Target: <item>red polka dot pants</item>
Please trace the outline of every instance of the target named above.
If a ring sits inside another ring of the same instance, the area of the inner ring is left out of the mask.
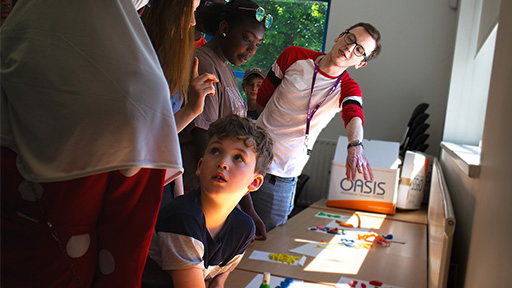
[[[141,277],[147,254],[161,199],[165,170],[157,169],[141,169],[135,176],[127,177],[117,171],[108,172],[62,182],[36,183],[24,179],[19,173],[16,167],[16,153],[2,146],[1,155],[1,283],[1,287],[140,287]]]

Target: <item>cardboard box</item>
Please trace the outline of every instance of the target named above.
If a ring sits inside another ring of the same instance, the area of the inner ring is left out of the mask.
[[[401,174],[399,182],[397,204],[397,209],[416,210],[420,209],[424,196],[424,190],[429,164],[429,159],[426,155],[419,152],[406,151],[406,152],[401,170]]]
[[[327,198],[327,206],[344,208],[389,214],[395,214],[396,208],[400,161],[398,157],[399,153],[399,143],[395,142],[371,140],[363,140],[364,149],[364,153],[369,162],[374,174],[374,181],[365,181],[362,174],[358,174],[356,180],[352,182],[347,180],[345,162],[346,163],[348,139],[344,136],[340,136],[338,140],[336,151],[332,164],[331,174],[328,197]]]

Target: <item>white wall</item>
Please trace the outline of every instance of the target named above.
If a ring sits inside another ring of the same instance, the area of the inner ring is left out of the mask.
[[[509,280],[512,269],[512,249],[510,245],[506,245],[504,239],[512,239],[511,225],[512,217],[512,210],[510,206],[512,202],[512,187],[509,180],[512,170],[511,166],[512,158],[512,133],[510,127],[512,123],[512,114],[509,110],[512,106],[512,53],[512,16],[512,1],[501,1],[499,21],[494,59],[482,141],[481,164],[481,171],[478,184],[467,191],[475,196],[475,206],[470,239],[466,240],[469,245],[468,261],[465,276],[464,287],[496,287],[502,285]]]
[[[510,110],[512,106],[512,53],[512,17],[512,1],[505,0],[499,4],[499,24],[496,37],[496,47],[494,51],[494,59],[491,63],[490,82],[489,89],[480,93],[488,94],[485,113],[481,125],[483,133],[481,151],[481,169],[479,178],[470,178],[457,166],[452,158],[443,152],[441,160],[448,188],[452,197],[457,224],[453,245],[451,262],[457,266],[457,271],[451,275],[457,287],[498,287],[508,281],[512,267],[512,247],[503,239],[511,239],[512,233],[510,227],[512,219],[512,186],[509,181],[512,170],[512,130],[508,127],[512,126],[512,114]],[[478,18],[479,14],[477,9],[483,0],[461,0],[461,7],[474,12],[462,15],[461,22],[471,17]],[[464,66],[474,73],[473,63],[454,61],[454,70],[459,69],[464,74]],[[475,27],[464,22],[461,28],[473,32],[469,48],[476,43],[475,34]],[[454,99],[450,93],[450,101],[455,103],[453,107],[457,106],[455,101],[468,101],[457,96],[461,92],[453,87]],[[447,118],[457,115],[458,111],[448,108]]]
[[[450,87],[451,69],[459,69],[458,65],[466,65],[467,58],[454,58],[458,12],[449,8],[449,0],[390,0],[386,1],[370,0],[332,0],[332,4],[328,30],[326,50],[331,50],[334,39],[346,28],[352,24],[361,21],[372,23],[381,31],[383,38],[383,50],[380,56],[363,69],[348,71],[362,86],[366,119],[365,138],[371,139],[400,141],[412,109],[420,102],[427,102],[431,104],[428,111],[431,116],[429,120],[431,137],[428,142],[431,146],[427,152],[436,156],[443,131],[444,122],[457,121],[457,110],[464,110],[465,98],[461,97],[447,112],[448,92],[461,93],[456,89],[464,89],[464,85]],[[512,267],[511,229],[512,213],[512,185],[509,180],[512,173],[512,91],[512,1],[505,0],[501,2],[493,65],[490,69],[490,88],[486,108],[479,134],[483,133],[480,178],[469,178],[445,152],[440,159],[455,210],[457,223],[452,250],[452,261],[459,269],[451,274],[453,287],[500,287],[508,284]],[[337,116],[322,133],[319,137],[336,140],[339,135],[345,135],[341,120]],[[472,12],[463,12],[462,19],[475,16],[475,8],[489,0],[458,0],[459,9],[472,8]],[[468,25],[461,25],[466,32],[479,31]],[[472,56],[484,66],[486,62],[477,57],[476,47]],[[445,135],[447,142],[453,134],[448,131]],[[457,47],[463,49],[464,43]],[[460,144],[465,140],[455,141]],[[466,49],[474,49],[466,45]]]
[[[363,92],[365,120],[365,138],[400,142],[413,109],[421,102],[428,102],[430,106],[427,111],[431,116],[427,121],[431,126],[427,132],[431,135],[427,142],[430,146],[426,152],[437,156],[439,152],[439,144],[442,136],[453,57],[457,19],[457,11],[449,7],[449,0],[357,0],[332,0],[326,43],[326,52],[330,51],[336,37],[348,27],[358,22],[369,22],[382,32],[382,51],[379,57],[369,62],[367,66],[360,70],[349,69],[349,73],[360,85]],[[337,115],[320,135],[320,138],[337,140],[339,135],[346,135],[339,115]]]

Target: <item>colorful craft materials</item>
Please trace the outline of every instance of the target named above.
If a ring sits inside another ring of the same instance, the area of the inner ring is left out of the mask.
[[[341,218],[341,216],[339,215],[334,214],[330,214],[322,212],[320,212],[316,215],[330,218]]]
[[[289,278],[285,278],[285,280],[281,281],[280,285],[279,285],[274,288],[288,288],[294,281],[294,279]]]
[[[390,242],[384,237],[374,232],[370,232],[372,233],[360,234],[358,232],[358,239],[363,240],[370,242],[374,242],[383,246],[389,246],[390,244]],[[369,240],[369,238],[372,238],[373,236],[373,240]]]
[[[270,254],[269,255],[269,259],[276,261],[283,262],[281,263],[294,264],[296,260],[297,261],[301,259],[301,257],[299,256],[293,256],[283,253],[272,253]]]

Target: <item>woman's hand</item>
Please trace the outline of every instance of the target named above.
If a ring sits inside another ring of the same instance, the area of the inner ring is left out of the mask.
[[[193,111],[196,117],[203,112],[204,105],[204,100],[207,95],[215,95],[215,87],[212,83],[219,82],[216,76],[212,74],[208,73],[198,74],[198,64],[199,62],[197,56],[194,59],[194,66],[192,72],[192,78],[190,85],[189,84],[188,103],[184,106],[189,106],[190,111]]]
[[[189,84],[188,99],[187,104],[174,114],[177,129],[177,133],[181,131],[194,119],[203,112],[205,96],[215,94],[215,88],[213,83],[219,82],[216,76],[210,73],[198,74],[198,60],[195,56],[191,83]]]

